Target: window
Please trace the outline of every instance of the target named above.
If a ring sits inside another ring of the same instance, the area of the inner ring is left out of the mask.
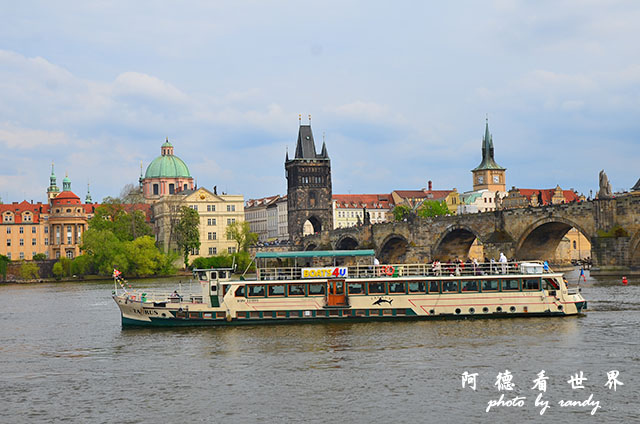
[[[11,239],[7,239],[7,246],[11,246]]]
[[[19,256],[21,260],[24,259],[25,255],[24,257],[24,252],[20,252]]]
[[[351,282],[347,284],[348,288],[348,293],[351,294],[364,294],[364,284],[362,283]]]
[[[227,211],[230,212],[235,212],[235,205],[227,205]]]
[[[24,233],[24,227],[20,226],[19,229],[19,233],[22,234]]]
[[[524,279],[522,283],[522,286],[523,290],[532,290],[536,291],[540,290],[540,279],[536,278],[537,279]]]
[[[289,296],[304,296],[305,294],[305,285],[303,284],[291,284],[288,286],[289,290]]]
[[[199,255],[199,248],[193,248],[195,249],[191,249],[190,252],[191,255]]]
[[[198,205],[190,205],[190,206],[193,210],[198,211]]]
[[[215,212],[215,209],[216,211],[215,205],[207,205],[207,211],[210,212]]]
[[[231,254],[236,253],[236,247],[228,247],[228,253]]]
[[[385,283],[381,282],[371,282],[369,283],[368,284],[368,293],[371,294],[385,294]]]
[[[234,218],[228,218],[227,221],[227,225],[229,225],[236,222],[236,219]]]
[[[35,246],[36,244],[36,238],[32,238],[32,245]]]
[[[216,224],[216,219],[214,218],[208,218],[207,223],[207,225],[211,226],[215,226]]]
[[[212,232],[208,232],[208,240],[214,240],[214,234],[216,233]]]
[[[324,295],[325,293],[325,284],[309,284],[309,295]]]
[[[574,250],[577,249],[577,243],[574,239],[573,244],[573,248]]]
[[[426,291],[426,286],[425,282],[409,282],[408,285],[408,289],[410,293],[425,293]]]
[[[214,249],[213,247],[209,247],[208,252],[208,253],[210,256],[214,255]]]
[[[217,253],[217,248],[215,247],[211,248],[213,249],[213,253],[211,254],[216,255]]]
[[[36,228],[34,225],[32,228],[32,233],[35,234],[36,232]]]
[[[24,239],[20,238],[22,239],[19,239],[19,245],[22,246],[24,245]]]
[[[74,252],[71,250],[67,251],[66,254],[67,258],[72,259],[73,259],[74,255]]]
[[[169,186],[169,194],[174,194],[175,192],[175,185],[172,183],[170,183]]]
[[[440,282],[438,281],[430,281],[429,284],[429,293],[440,293]]]
[[[153,195],[158,195],[159,193],[159,185],[157,184],[153,184]]]
[[[483,292],[488,291],[497,291],[498,289],[498,280],[485,280],[481,282],[481,288]]]
[[[48,226],[45,226],[44,229],[44,233],[47,234],[48,234],[49,230]]]
[[[461,283],[462,291],[465,292],[478,292],[479,287],[478,285],[478,281],[472,280],[470,281],[462,281]]]
[[[11,252],[7,252],[7,255],[6,255],[9,260],[10,260],[12,259],[11,254]]]
[[[244,297],[245,295],[245,286],[239,286],[236,290],[234,294],[235,294],[235,297]]]
[[[403,282],[389,282],[389,293],[392,294],[390,293],[398,294],[405,293],[405,283]]]
[[[6,234],[11,234],[11,227],[7,227],[6,232],[8,233]]]
[[[48,237],[45,237],[44,239],[44,243],[45,245],[49,245],[49,241]]]
[[[443,293],[447,293],[458,292],[458,281],[442,281],[442,291]]]
[[[271,297],[283,297],[285,293],[285,286],[283,285],[268,285],[268,296]]]
[[[505,291],[515,291],[519,290],[519,281],[517,280],[502,280],[502,290]]]
[[[249,285],[248,288],[248,296],[251,297],[264,297],[265,295],[265,286],[261,285]]]

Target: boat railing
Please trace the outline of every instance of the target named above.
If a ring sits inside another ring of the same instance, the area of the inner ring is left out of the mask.
[[[325,270],[324,273],[318,273],[314,278],[377,278],[422,276],[470,276],[491,275],[544,274],[553,272],[541,262],[533,261],[526,261],[523,268],[523,262],[512,262],[502,263],[498,262],[474,263],[442,263],[434,265],[433,263],[419,264],[394,264],[372,265],[333,266],[314,268]],[[294,280],[303,279],[303,267],[278,267],[276,268],[259,268],[257,275],[259,280]],[[346,268],[346,273],[339,271]],[[335,274],[330,273],[334,270]]]
[[[162,303],[160,302],[173,303],[202,303],[205,302],[201,293],[190,293],[188,292],[180,293],[168,291],[142,290],[136,290],[127,292],[128,297],[132,300],[136,301]]]

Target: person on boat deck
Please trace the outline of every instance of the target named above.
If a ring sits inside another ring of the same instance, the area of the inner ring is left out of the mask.
[[[432,266],[433,271],[435,276],[440,276],[442,272],[442,267],[440,261],[436,259],[433,263]]]
[[[507,259],[503,252],[500,253],[499,261],[501,264],[501,272],[502,274],[506,274],[507,268]]]
[[[178,290],[174,290],[174,291],[171,295],[170,297],[174,299],[179,299],[180,297],[180,296],[177,291]]]
[[[379,266],[380,266],[380,262],[377,257],[374,257],[373,263],[376,274],[378,276],[380,275],[380,271]]]
[[[550,269],[548,262],[545,260],[543,263],[543,267],[544,271],[549,271]]]

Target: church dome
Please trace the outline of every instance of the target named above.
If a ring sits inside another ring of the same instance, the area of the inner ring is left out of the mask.
[[[162,154],[151,162],[146,171],[145,178],[191,178],[187,165],[178,157],[173,154],[173,147],[169,141],[167,140],[161,147]]]

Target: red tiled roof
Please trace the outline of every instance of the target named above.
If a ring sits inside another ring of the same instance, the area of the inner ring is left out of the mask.
[[[394,192],[403,199],[408,198],[421,198],[432,199],[437,200],[446,198],[454,190],[395,190]]]
[[[389,209],[392,199],[390,194],[334,194],[331,198],[335,201],[338,208],[361,208],[365,207],[369,209]]]
[[[54,198],[52,203],[55,205],[70,204],[81,204],[80,198],[77,195],[70,191],[63,191]]]
[[[531,197],[540,193],[542,194],[542,200],[544,205],[551,204],[552,198],[555,193],[556,189],[552,188],[553,189],[517,189],[521,194],[531,201]],[[562,190],[565,203],[580,201],[578,195],[574,192],[570,190]]]
[[[276,196],[271,196],[258,199],[250,199],[246,201],[245,205],[245,209],[255,207],[267,205],[271,204],[277,201],[282,197],[278,195],[274,195]],[[286,195],[282,198],[286,199]]]
[[[32,203],[25,201],[19,203],[15,202],[10,204],[0,204],[0,215],[7,211],[13,212],[14,216],[14,223],[23,223],[22,218],[22,213],[29,211],[33,213],[32,221],[28,221],[24,223],[39,223],[40,219],[40,214],[49,214],[49,205],[40,203]]]

